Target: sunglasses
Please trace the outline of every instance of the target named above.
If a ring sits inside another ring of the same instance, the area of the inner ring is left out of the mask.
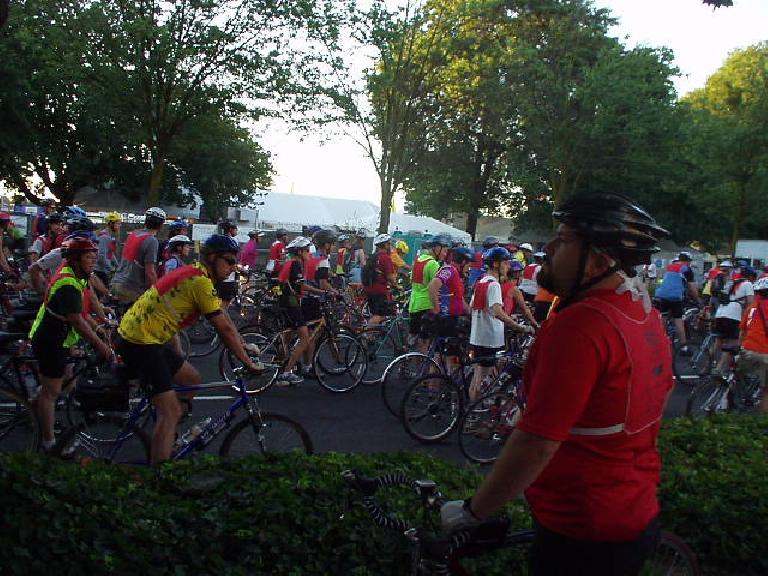
[[[232,258],[221,256],[218,257],[223,260],[228,264],[231,266],[233,266],[237,264],[237,260],[236,258]]]

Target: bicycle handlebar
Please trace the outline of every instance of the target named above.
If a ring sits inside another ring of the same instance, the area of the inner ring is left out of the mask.
[[[423,507],[438,512],[446,500],[439,490],[436,483],[430,480],[413,480],[400,473],[387,474],[374,478],[363,476],[352,470],[345,470],[341,475],[348,488],[362,494],[363,505],[375,523],[382,528],[404,532],[408,539],[419,545],[421,550],[430,558],[445,562],[471,544],[477,554],[496,548],[504,543],[511,521],[505,517],[491,519],[475,527],[457,531],[444,538],[431,537],[422,530],[409,526],[405,520],[385,512],[374,496],[381,487],[404,486],[414,490],[421,499]]]

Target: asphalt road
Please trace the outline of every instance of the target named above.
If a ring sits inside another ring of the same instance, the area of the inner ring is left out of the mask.
[[[263,410],[282,413],[298,421],[310,433],[316,452],[334,451],[363,453],[403,451],[423,451],[451,461],[461,463],[466,461],[459,449],[455,433],[438,444],[424,445],[409,436],[398,419],[391,415],[383,403],[379,385],[367,386],[361,385],[351,392],[336,394],[327,391],[314,381],[306,380],[302,384],[288,388],[272,387],[259,396]],[[199,421],[208,416],[218,417],[234,399],[234,390],[225,389],[217,392],[207,391],[195,400],[192,421]],[[684,380],[673,393],[665,414],[668,418],[684,414],[688,390]],[[191,361],[200,370],[203,381],[220,380],[217,363],[217,354]],[[208,449],[216,450],[216,443]]]

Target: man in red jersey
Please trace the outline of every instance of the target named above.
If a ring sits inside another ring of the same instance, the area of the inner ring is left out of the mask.
[[[275,234],[277,239],[271,245],[266,268],[266,272],[276,277],[279,275],[282,265],[285,260],[287,233],[286,229],[278,229]]]
[[[575,195],[553,214],[560,223],[555,238],[545,246],[546,258],[539,276],[540,285],[561,298],[556,314],[545,322],[530,353],[524,376],[526,409],[487,478],[470,500],[447,502],[441,511],[444,526],[449,530],[470,526],[500,510],[509,500],[525,494],[535,521],[536,536],[530,555],[529,575],[636,575],[656,546],[659,536],[657,488],[662,464],[656,446],[663,409],[673,385],[670,345],[658,312],[653,309],[646,293],[636,291],[629,279],[637,265],[649,262],[659,238],[668,234],[643,210],[622,195],[606,194]]]

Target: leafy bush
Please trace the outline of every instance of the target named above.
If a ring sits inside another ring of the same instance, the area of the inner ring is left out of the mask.
[[[662,524],[669,530],[680,534],[695,549],[703,565],[737,571],[743,574],[768,574],[768,557],[765,553],[765,536],[768,532],[768,418],[764,416],[747,417],[723,416],[709,419],[679,419],[666,421],[659,440],[664,462],[660,495],[662,506]]]
[[[54,569],[60,574],[143,573],[209,574],[340,575],[400,575],[407,564],[407,546],[402,536],[376,528],[359,505],[344,513],[346,496],[339,472],[350,467],[372,475],[399,470],[413,477],[435,479],[448,498],[468,497],[482,478],[477,468],[456,466],[421,454],[342,455],[333,453],[309,458],[295,455],[265,460],[222,461],[212,457],[166,466],[158,471],[91,464],[87,466],[63,465],[37,457],[10,454],[0,457],[0,565],[4,574],[39,574]],[[709,421],[671,421],[665,424],[662,445],[665,461],[662,495],[665,527],[687,538],[708,566],[756,574],[766,573],[768,566],[760,553],[768,526],[767,450],[768,428],[764,420],[723,418]],[[513,550],[487,556],[474,565],[477,574],[524,574],[524,550]],[[390,489],[382,497],[391,508],[421,522],[420,507],[409,491]],[[514,527],[528,527],[531,520],[520,502],[510,506]]]

